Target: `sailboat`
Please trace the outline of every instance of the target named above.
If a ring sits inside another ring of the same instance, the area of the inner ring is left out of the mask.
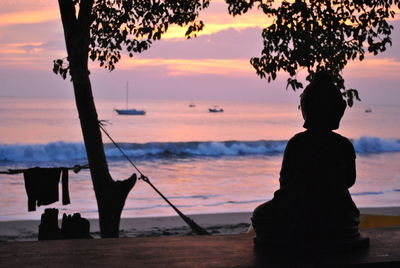
[[[143,110],[134,109],[130,109],[128,108],[129,90],[129,84],[127,81],[126,90],[126,109],[114,109],[115,112],[120,115],[145,115],[146,112]]]
[[[219,106],[214,105],[213,108],[209,108],[209,110],[208,108],[209,112],[215,113],[224,112],[224,109],[222,108],[217,107]]]

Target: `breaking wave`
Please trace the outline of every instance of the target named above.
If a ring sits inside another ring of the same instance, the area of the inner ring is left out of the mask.
[[[275,155],[283,152],[285,148],[287,141],[262,140],[260,141],[243,141],[203,142],[154,142],[142,144],[132,143],[120,143],[120,145],[128,156],[143,159],[173,157],[230,157],[252,155]],[[72,143],[60,141],[46,144],[0,144],[0,162],[35,162],[58,161],[67,161],[86,160],[85,146],[81,143]],[[400,140],[396,139],[385,139],[365,136],[352,141],[357,152],[360,153],[373,153],[400,152]],[[105,149],[107,157],[116,160],[122,159],[121,153],[111,144],[106,144]]]
[[[353,141],[353,142],[356,152],[361,153],[374,153],[395,152],[399,152],[400,150],[400,140],[398,139],[383,139],[376,137],[363,136],[358,139],[354,140]]]

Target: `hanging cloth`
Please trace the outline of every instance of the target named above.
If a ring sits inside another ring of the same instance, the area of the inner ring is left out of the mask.
[[[62,168],[62,179],[61,177],[62,183],[62,204],[65,205],[70,204],[69,189],[68,185],[68,181],[69,177],[68,168]]]
[[[36,206],[48,205],[53,203],[59,201],[59,192],[58,187],[60,179],[61,171],[62,173],[63,199],[63,205],[70,203],[69,197],[68,184],[68,169],[52,168],[42,168],[36,167],[34,168],[28,169],[23,172],[24,176],[25,186],[28,198],[28,211],[36,211]]]

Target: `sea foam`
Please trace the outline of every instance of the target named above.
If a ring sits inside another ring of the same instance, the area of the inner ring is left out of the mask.
[[[288,141],[260,140],[262,141],[226,141],[218,142],[214,141],[206,142],[153,142],[141,144],[135,143],[121,143],[120,146],[129,157],[143,159],[173,157],[229,157],[253,155],[275,155],[283,152]],[[46,144],[0,144],[0,162],[38,162],[67,161],[86,160],[86,155],[85,148],[83,143],[72,143],[60,141]],[[352,140],[357,153],[375,153],[400,152],[400,140],[396,139],[386,139],[365,136],[358,139]],[[119,150],[111,144],[105,144],[105,151],[108,158],[116,161],[123,158]]]

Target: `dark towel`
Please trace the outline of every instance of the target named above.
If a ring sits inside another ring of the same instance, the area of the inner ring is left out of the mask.
[[[65,205],[70,204],[69,190],[68,185],[68,170],[69,169],[65,168],[63,169],[62,170],[62,204]]]
[[[36,211],[36,206],[48,205],[53,203],[59,201],[59,193],[58,186],[60,179],[61,171],[63,171],[62,181],[63,191],[63,204],[70,204],[68,189],[68,169],[52,168],[39,168],[37,167],[26,170],[24,173],[25,186],[28,197],[28,211]]]

